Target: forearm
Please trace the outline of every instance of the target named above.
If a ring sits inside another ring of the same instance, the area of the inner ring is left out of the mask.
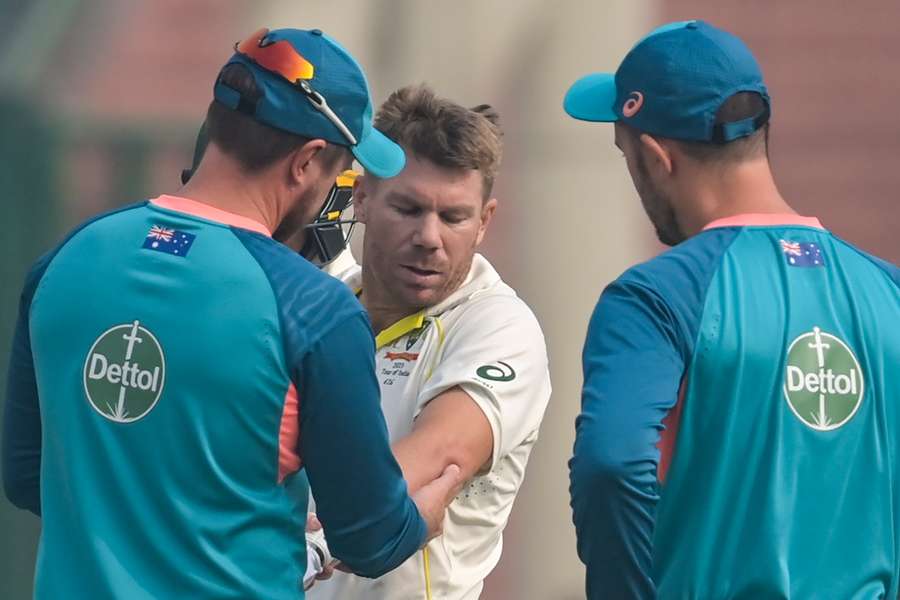
[[[392,446],[393,453],[401,469],[408,488],[408,493],[412,494],[426,484],[440,475],[448,464],[457,464],[450,459],[449,454],[434,444],[420,444],[414,433],[395,442]],[[471,474],[463,473],[463,480],[470,478]]]
[[[317,502],[317,512],[329,541],[333,554],[359,575],[375,577],[396,567],[418,549],[425,539],[426,527],[416,507],[406,492],[406,486],[388,444],[372,362],[371,338],[366,337],[361,315],[357,322],[351,323],[344,329],[334,331],[311,352],[304,367],[305,405],[301,406],[301,451],[312,490]]]
[[[392,446],[393,453],[402,471],[411,494],[440,475],[449,464],[459,465],[462,480],[466,481],[472,478],[490,461],[493,448],[493,434],[490,424],[481,409],[469,395],[459,387],[453,387],[430,400],[414,422],[413,430],[406,436],[394,442]]]
[[[3,487],[5,495],[14,506],[29,511],[38,516],[41,514],[40,497],[40,466],[41,462],[40,439],[40,431],[35,431],[30,427],[21,425],[23,420],[17,415],[15,410],[10,410],[8,402],[4,417],[2,464]]]
[[[2,450],[2,474],[4,491],[11,504],[40,516],[41,420],[36,381],[30,345],[26,298],[24,294],[15,333],[8,371],[3,423]]]
[[[571,500],[576,531],[578,555],[587,567],[587,593],[589,598],[617,598],[640,599],[655,597],[655,587],[652,578],[652,536],[657,498],[655,482],[655,465],[652,461],[628,458],[612,449],[602,447],[587,428],[580,426],[576,440],[575,453],[570,463]]]

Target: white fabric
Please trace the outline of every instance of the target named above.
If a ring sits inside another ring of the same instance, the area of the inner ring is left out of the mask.
[[[327,545],[323,530],[319,529],[312,532],[307,531],[306,540],[307,564],[303,580],[303,586],[306,591],[315,583],[315,577],[323,571],[326,565],[333,565],[337,563],[333,558]]]
[[[485,413],[493,432],[494,446],[490,467],[470,481],[451,504],[444,522],[444,534],[427,544],[432,600],[473,600],[479,597],[484,579],[499,561],[502,547],[502,535],[525,470],[551,392],[545,342],[540,326],[528,306],[504,283],[486,259],[476,254],[469,275],[460,288],[443,302],[425,311],[425,325],[377,349],[376,368],[382,390],[382,404],[392,443],[411,432],[414,419],[429,401],[454,386],[461,386]],[[397,569],[374,581],[338,572],[328,581],[318,582],[308,593],[309,600],[358,600],[399,599],[426,600],[424,558],[421,550]],[[360,289],[360,270],[341,268],[341,279],[354,289]]]

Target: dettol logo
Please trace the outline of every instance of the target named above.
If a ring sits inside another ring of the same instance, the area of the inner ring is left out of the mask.
[[[156,404],[161,394],[165,381],[165,359],[163,351],[156,337],[137,321],[112,327],[99,336],[89,351],[84,366],[84,387],[88,400],[95,410],[110,420],[121,423],[133,422],[146,416]]]
[[[839,428],[851,419],[860,406],[864,391],[864,377],[858,362],[850,348],[839,338],[814,327],[812,331],[798,336],[791,344],[787,353],[787,361],[784,376],[784,394],[788,404],[795,415],[808,426],[819,431],[827,431]]]

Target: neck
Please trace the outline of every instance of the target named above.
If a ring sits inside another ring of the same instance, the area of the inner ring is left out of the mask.
[[[222,210],[248,218],[262,224],[272,233],[276,230],[283,217],[277,198],[263,183],[266,179],[263,175],[248,176],[244,174],[238,164],[211,145],[207,149],[200,166],[188,182],[174,193],[175,195],[195,200]]]
[[[795,210],[788,205],[778,190],[766,158],[742,163],[715,173],[686,174],[685,180],[691,182],[691,189],[686,190],[682,197],[690,198],[690,202],[679,208],[678,218],[682,231],[690,237],[700,232],[707,224],[718,219],[749,213],[762,214],[796,214]]]
[[[362,272],[362,291],[359,300],[368,313],[373,331],[377,334],[386,329],[398,321],[421,310],[421,307],[407,306],[399,306],[392,302],[387,294],[382,293],[382,289],[378,284],[377,279],[371,271],[364,266]]]

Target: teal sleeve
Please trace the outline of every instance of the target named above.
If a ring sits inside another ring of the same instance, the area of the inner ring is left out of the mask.
[[[300,400],[300,452],[317,505],[317,515],[322,523],[332,553],[358,575],[377,577],[398,566],[416,551],[425,541],[426,527],[407,491],[400,469],[390,449],[387,430],[381,410],[379,388],[374,369],[374,341],[364,313],[360,312],[333,329],[312,346],[302,363],[299,375],[303,396]]]
[[[9,361],[3,421],[2,454],[2,468],[4,493],[12,504],[40,516],[40,474],[42,447],[41,439],[42,431],[39,400],[30,337],[29,314],[34,292],[52,256],[46,256],[35,264],[27,276],[21,296],[18,316]]]
[[[569,464],[571,501],[580,557],[587,567],[586,589],[588,598],[644,599],[656,597],[654,535],[660,491],[658,472],[660,452],[657,445],[664,427],[663,421],[677,402],[679,389],[690,361],[709,284],[725,252],[740,232],[734,228],[705,232],[653,260],[630,269],[604,291],[591,319],[583,351],[584,378],[581,413],[577,419],[574,455]]]
[[[663,420],[676,401],[684,364],[674,342],[674,331],[660,315],[666,309],[651,291],[640,286],[616,282],[604,292],[591,320],[583,353],[584,382],[581,413],[576,422],[576,441],[570,465],[570,491],[579,555],[587,567],[587,594],[589,598],[617,598],[640,599],[656,597],[652,576],[652,541],[658,492],[657,473],[659,454],[657,447]]]

